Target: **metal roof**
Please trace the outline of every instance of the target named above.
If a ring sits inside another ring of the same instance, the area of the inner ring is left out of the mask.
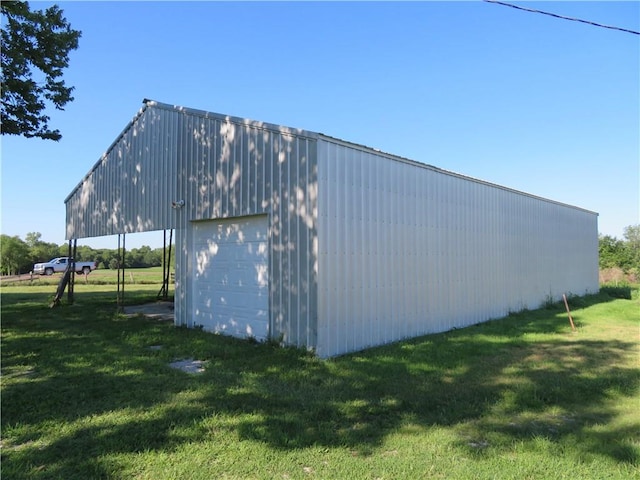
[[[440,173],[456,177],[540,200],[545,201],[598,215],[598,213],[584,208],[540,196],[445,169],[387,152],[371,147],[331,136],[323,133],[269,123],[197,109],[164,103],[144,98],[143,106],[111,144],[106,151],[65,199],[65,203],[69,200],[82,184],[100,164],[103,159],[134,124],[144,112],[149,107],[181,112],[191,115],[227,121],[252,127],[276,131],[282,134],[288,134],[294,136],[300,136],[315,139],[321,138],[327,141],[375,153],[392,160],[410,164],[421,168],[425,168]]]

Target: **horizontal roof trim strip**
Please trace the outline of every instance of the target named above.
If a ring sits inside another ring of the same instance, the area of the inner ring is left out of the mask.
[[[154,100],[144,99],[143,101],[146,106],[174,111],[182,112],[190,115],[216,119],[227,122],[245,125],[256,128],[275,131],[282,134],[301,137],[305,137],[317,140],[318,134],[315,132],[259,121],[238,117],[226,115],[208,111],[168,104],[155,101]]]

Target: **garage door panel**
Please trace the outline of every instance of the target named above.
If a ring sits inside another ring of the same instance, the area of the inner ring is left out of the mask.
[[[203,300],[208,300],[211,307],[217,307],[240,306],[248,311],[254,311],[261,312],[260,308],[256,310],[254,306],[264,302],[264,296],[257,294],[246,294],[235,292],[220,292],[216,291],[208,295],[203,295]],[[244,305],[248,305],[245,308]]]
[[[193,294],[194,310],[194,323],[201,325],[207,330],[243,337],[251,336],[260,339],[268,339],[268,258],[267,221],[266,217],[254,217],[246,219],[233,219],[193,223],[194,270]]]
[[[255,268],[242,265],[235,267],[231,265],[219,265],[214,263],[213,267],[214,271],[208,277],[203,280],[215,285],[230,286],[252,285],[258,288],[266,288],[266,278],[262,271]]]
[[[265,339],[269,335],[265,324],[258,322],[248,324],[244,318],[237,320],[233,315],[221,315],[211,320],[215,327],[210,331],[231,335],[242,338],[251,337],[258,339]]]

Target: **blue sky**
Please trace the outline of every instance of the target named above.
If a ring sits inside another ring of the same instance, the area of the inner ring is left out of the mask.
[[[61,130],[64,139],[58,142],[2,136],[1,233],[25,237],[28,232],[39,231],[46,242],[64,243],[64,199],[100,157],[147,99],[320,132],[491,182],[599,212],[599,232],[621,238],[625,226],[640,223],[640,36],[477,1],[473,2],[322,2],[249,3],[193,2],[59,2],[73,28],[83,31],[78,50],[74,51],[64,80],[75,88],[75,99],[62,113],[52,109],[50,125]],[[640,31],[640,2],[517,2],[522,6]],[[162,233],[127,235],[127,247],[162,246]],[[78,240],[95,248],[116,248],[117,237]],[[44,9],[52,2],[30,2],[32,8]]]

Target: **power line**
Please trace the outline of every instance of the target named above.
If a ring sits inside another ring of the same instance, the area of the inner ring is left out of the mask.
[[[503,2],[495,0],[482,0],[488,3],[492,3],[530,12],[537,13],[550,16],[561,19],[579,22],[603,28],[611,29],[633,34],[640,35],[640,32],[615,26],[606,25],[593,22],[586,20],[564,16],[535,9],[528,8]]]

